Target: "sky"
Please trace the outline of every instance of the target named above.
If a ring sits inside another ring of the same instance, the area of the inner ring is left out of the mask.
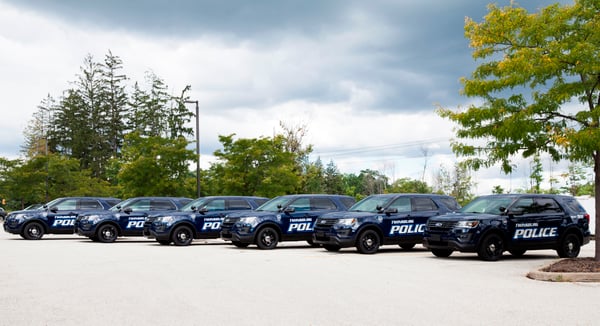
[[[201,165],[206,169],[214,159],[212,153],[221,147],[217,136],[235,133],[238,138],[271,137],[280,130],[279,121],[291,126],[307,126],[304,142],[313,146],[312,160],[319,158],[325,164],[333,161],[342,173],[357,173],[367,168],[387,175],[392,181],[401,178],[422,179],[432,185],[435,174],[442,168],[451,169],[457,159],[450,148],[454,124],[436,115],[435,108],[464,108],[477,101],[460,95],[459,78],[469,76],[476,66],[464,35],[465,16],[481,22],[487,11],[488,1],[472,0],[322,0],[228,0],[124,0],[0,0],[0,114],[0,157],[19,158],[24,140],[23,131],[42,100],[50,95],[58,99],[76,78],[88,53],[99,63],[109,51],[121,58],[130,83],[144,81],[145,73],[151,71],[166,82],[172,95],[180,94],[185,85],[191,85],[190,99],[199,101]],[[476,194],[490,193],[496,184],[507,190],[527,188],[531,161],[515,159],[517,169],[510,175],[503,175],[497,167],[472,173]],[[566,170],[566,163],[554,164],[542,157],[547,180]],[[521,5],[533,12],[554,2],[547,0],[521,0]],[[495,1],[498,6],[509,5],[509,0]]]

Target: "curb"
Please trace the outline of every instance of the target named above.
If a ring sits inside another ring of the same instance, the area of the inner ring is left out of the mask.
[[[596,272],[584,272],[586,273],[578,272],[548,272],[542,271],[551,265],[556,262],[554,262],[547,265],[545,265],[535,270],[529,272],[526,276],[531,279],[540,281],[561,282],[600,282],[600,273]]]

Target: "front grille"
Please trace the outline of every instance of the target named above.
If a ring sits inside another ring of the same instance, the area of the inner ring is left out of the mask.
[[[316,224],[317,227],[322,227],[327,228],[332,226],[336,224],[338,220],[336,219],[317,219]]]
[[[453,229],[457,223],[457,221],[434,221],[430,220],[427,224],[427,228],[431,231],[447,231]]]
[[[227,217],[223,220],[222,224],[222,228],[228,228],[228,229],[232,227],[236,222],[240,220],[240,218],[233,218]]]

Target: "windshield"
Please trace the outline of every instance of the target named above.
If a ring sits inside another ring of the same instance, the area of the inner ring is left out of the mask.
[[[192,201],[184,206],[179,210],[184,211],[193,211],[195,210],[191,208],[194,207],[195,207],[196,210],[203,207],[205,202],[206,202],[206,198],[199,198],[197,199]]]
[[[290,201],[290,197],[277,197],[260,206],[255,210],[260,211],[280,212],[279,211],[280,208],[284,208],[289,201]]]
[[[463,213],[482,213],[489,214],[498,215],[502,214],[505,210],[511,203],[514,199],[513,197],[501,196],[491,196],[487,197],[480,197],[475,199],[459,210]]]
[[[378,211],[377,207],[382,208],[386,207],[393,198],[385,196],[371,196],[373,197],[368,197],[360,201],[352,206],[349,210],[350,211],[372,212],[377,213]]]

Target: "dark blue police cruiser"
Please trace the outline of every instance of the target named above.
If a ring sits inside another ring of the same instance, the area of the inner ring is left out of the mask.
[[[120,202],[120,199],[114,198],[92,197],[65,197],[63,198],[58,198],[36,209],[16,211],[11,212],[5,219],[3,225],[5,231],[9,233],[18,234],[25,239],[32,240],[37,240],[42,238],[44,234],[74,234],[74,223],[78,214],[88,211],[106,210]]]
[[[315,220],[323,214],[336,211],[345,211],[355,202],[354,198],[349,196],[317,194],[303,194],[280,196],[275,198],[262,205],[254,211],[249,212],[228,214],[222,224],[221,237],[226,240],[231,240],[236,247],[246,247],[251,244],[255,244],[261,249],[274,249],[280,241],[306,241],[312,244],[312,233]]]
[[[538,194],[504,194],[478,197],[464,207],[459,212],[429,219],[424,238],[424,246],[430,249],[436,257],[449,257],[453,251],[476,252],[481,260],[492,261],[498,260],[506,250],[514,256],[522,256],[527,250],[544,249],[554,249],[562,258],[573,258],[579,255],[580,247],[590,242],[589,216],[577,200],[570,196]]]
[[[206,239],[219,238],[223,219],[227,214],[235,212],[253,210],[269,200],[268,198],[251,196],[210,196],[196,199],[185,206],[178,212],[167,213],[149,216],[146,220],[144,227],[144,236],[156,239],[160,244],[167,245],[172,242],[178,246],[185,246],[190,244],[193,239]]]
[[[177,197],[136,197],[127,199],[106,211],[98,211],[82,213],[77,218],[74,226],[77,234],[88,237],[92,240],[107,243],[114,242],[118,236],[143,236],[143,230],[146,217],[150,214],[169,211],[176,211],[193,200],[189,198]]]
[[[422,242],[425,226],[430,217],[448,213],[460,209],[459,205],[453,197],[441,195],[423,194],[380,194],[370,196],[360,201],[350,208],[348,212],[329,213],[317,219],[313,235],[313,243],[322,245],[327,251],[337,251],[344,247],[350,247],[355,246],[360,253],[367,254],[376,253],[381,245],[387,245],[396,244],[405,249],[410,249]]]

